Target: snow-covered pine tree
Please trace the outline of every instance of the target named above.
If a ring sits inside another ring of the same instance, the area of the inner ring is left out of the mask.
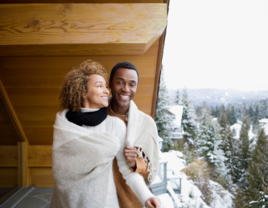
[[[226,158],[225,164],[227,168],[229,174],[233,175],[234,170],[233,166],[234,148],[234,137],[235,133],[233,129],[232,131],[229,125],[226,129],[225,133],[222,137],[223,148],[224,154]]]
[[[183,130],[185,133],[185,138],[190,144],[194,144],[195,143],[197,127],[196,126],[196,116],[195,111],[189,96],[188,91],[185,87],[182,91],[182,94],[180,100],[180,105],[184,106],[183,107],[183,111],[182,116],[181,126]]]
[[[248,134],[250,127],[250,119],[248,115],[244,114],[243,118],[242,123],[238,145],[237,153],[239,164],[237,164],[236,176],[238,181],[237,181],[239,186],[244,189],[247,185],[248,165],[251,159],[250,144],[249,136]]]
[[[199,129],[196,141],[196,151],[199,155],[204,157],[206,160],[210,162],[209,159],[209,154],[213,151],[214,147],[214,138],[215,140],[213,133],[214,129],[211,122],[211,118],[209,110],[206,106],[204,106],[201,111],[201,113]]]
[[[250,201],[248,205],[249,208],[267,208],[268,206],[268,193],[266,192],[267,193],[263,192],[260,192],[260,196],[257,201]]]
[[[180,99],[180,92],[178,88],[175,95],[174,104],[175,105],[179,105]]]
[[[234,145],[235,141],[234,137],[235,135],[235,131],[230,128],[230,126],[227,126],[225,132],[222,136],[222,146],[221,146],[224,153],[225,158],[226,158],[224,162],[225,163],[226,171],[228,175],[227,177],[226,175],[226,182],[229,188],[233,187],[233,183],[232,179],[235,171],[235,156]]]
[[[224,177],[227,175],[227,170],[225,166],[224,161],[227,159],[224,157],[224,153],[221,149],[221,138],[220,131],[219,133],[220,128],[217,122],[212,122],[212,117],[208,108],[204,105],[201,111],[199,130],[196,143],[196,152],[205,158],[207,162],[215,168],[217,175],[220,175]]]
[[[171,116],[166,112],[168,107],[170,106],[170,98],[169,98],[167,89],[166,84],[164,78],[164,71],[163,67],[162,67],[160,79],[158,95],[157,105],[155,117],[155,121],[158,129],[158,133],[159,135],[163,140],[163,151],[167,151],[171,149],[173,145],[171,140],[170,137],[170,133],[171,129],[170,124],[172,120]]]
[[[225,109],[223,105],[220,107],[219,119],[218,117],[218,122],[221,127],[221,134],[224,134],[225,131],[228,123],[227,118],[225,111]]]
[[[248,186],[247,191],[250,201],[259,201],[260,198],[262,198],[263,193],[267,195],[268,195],[268,138],[265,134],[265,133],[264,129],[260,129],[258,133],[257,139],[255,147],[253,151],[252,158],[251,162],[249,164],[248,173]],[[268,201],[268,197],[267,199],[267,203]]]
[[[232,106],[230,112],[230,120],[229,121],[230,125],[232,125],[236,123],[237,123],[236,112],[234,106]]]
[[[209,159],[214,166],[218,175],[218,177],[220,176],[226,178],[227,178],[227,174],[228,172],[226,168],[225,163],[226,158],[223,150],[222,149],[222,137],[220,133],[220,127],[218,123],[216,122],[212,122],[213,130],[214,143],[214,147],[213,151],[209,153]]]
[[[252,129],[253,133],[257,134],[259,130],[260,126],[259,125],[259,118],[256,116],[255,115],[252,121]]]

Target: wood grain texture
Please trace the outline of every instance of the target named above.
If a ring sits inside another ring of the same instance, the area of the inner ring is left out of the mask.
[[[162,60],[163,54],[164,44],[166,32],[166,30],[161,37],[159,41],[160,45],[159,43],[158,55],[157,64],[155,74],[155,83],[153,93],[153,98],[151,110],[151,115],[155,120],[155,115],[157,104],[158,95],[159,87],[160,76],[162,67]]]
[[[17,167],[18,165],[18,155],[17,146],[13,145],[8,145],[10,146],[0,146],[0,167]]]
[[[54,187],[54,181],[52,172],[52,168],[29,168],[30,175],[29,173],[30,180],[30,184],[34,184],[36,188],[43,187]]]
[[[28,147],[28,167],[51,167],[52,163],[52,146],[50,145],[31,145],[29,146]]]
[[[22,128],[19,120],[14,110],[13,106],[10,101],[5,89],[0,79],[0,99],[1,103],[4,107],[12,124],[13,130],[15,133],[16,131],[17,139],[20,141],[27,141],[27,139]]]
[[[166,4],[159,4],[156,3],[152,4],[6,4],[0,5],[0,36],[1,56],[18,56],[33,55],[35,51],[39,55],[96,55],[115,54],[143,54],[161,35],[166,27],[167,17],[167,9]]]
[[[28,187],[26,186],[30,185],[29,180],[28,160],[28,146],[29,146],[28,142],[19,142],[18,145],[19,146],[18,151],[19,160],[18,163],[19,163],[18,166],[19,170],[18,171],[19,178],[18,179],[19,185],[23,187]]]
[[[17,176],[18,178],[17,173],[18,171],[16,167],[0,167],[0,188],[3,188],[14,187],[18,185],[17,180]]]
[[[140,82],[134,100],[137,104],[138,108],[149,115],[151,114],[153,97],[155,82],[155,74],[159,42],[158,40],[142,55],[130,55],[84,56],[73,56],[27,57],[0,57],[0,76],[7,94],[19,120],[30,145],[51,145],[53,136],[53,126],[56,114],[60,110],[59,105],[59,96],[61,83],[64,77],[73,67],[77,66],[85,60],[89,58],[100,63],[106,68],[108,73],[117,62],[126,61],[132,62],[138,68],[140,75]]]
[[[79,3],[166,3],[166,0],[77,0],[74,2]],[[18,0],[0,0],[0,3],[4,3],[8,4],[15,3],[72,3],[75,1],[71,0],[22,0],[24,1]]]
[[[0,145],[17,145],[18,138],[16,138],[16,135],[14,131],[13,130],[12,122],[11,122],[4,106],[0,98]]]

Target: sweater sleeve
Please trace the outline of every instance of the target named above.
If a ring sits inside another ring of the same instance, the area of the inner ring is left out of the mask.
[[[120,142],[120,148],[116,156],[118,165],[119,166],[119,170],[126,181],[126,184],[129,185],[132,190],[136,195],[143,205],[144,205],[146,201],[150,198],[155,196],[150,192],[150,191],[148,187],[147,187],[143,178],[139,173],[133,172],[131,170],[128,166],[125,158],[123,153],[125,146],[125,142],[126,130],[122,132],[122,129],[126,129],[125,125],[122,121],[118,119],[118,121],[116,125],[117,132],[116,136],[119,138]]]

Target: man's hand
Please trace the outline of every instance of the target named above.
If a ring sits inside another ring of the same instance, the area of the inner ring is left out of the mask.
[[[136,166],[137,152],[135,147],[127,146],[124,150],[124,154],[125,158],[127,161],[128,166],[131,168],[135,168]]]
[[[155,197],[152,197],[150,198],[145,202],[145,206],[149,208],[161,208],[161,203],[160,199],[159,199]]]

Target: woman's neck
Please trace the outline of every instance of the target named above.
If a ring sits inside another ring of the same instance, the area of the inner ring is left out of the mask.
[[[85,112],[92,112],[100,110],[99,109],[85,108],[81,107],[81,111],[82,113]]]

